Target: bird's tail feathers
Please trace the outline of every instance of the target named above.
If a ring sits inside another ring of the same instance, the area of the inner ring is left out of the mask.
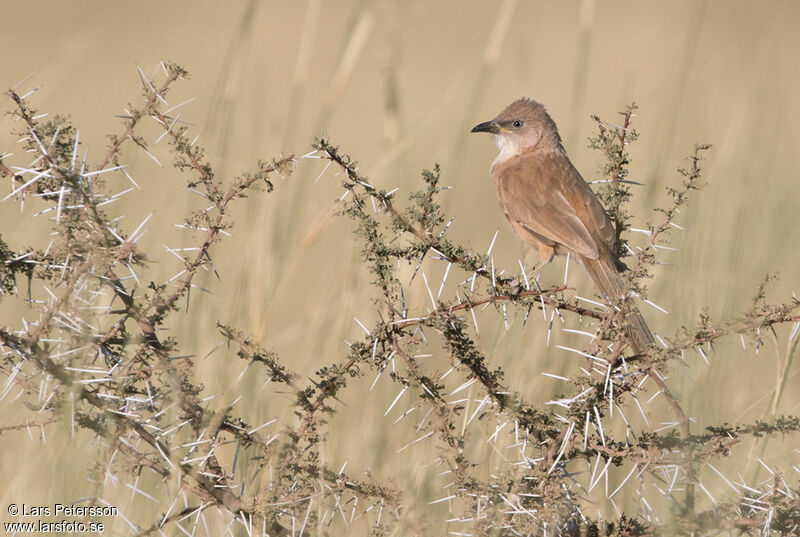
[[[619,272],[616,268],[614,261],[601,255],[599,259],[582,259],[585,268],[601,294],[605,295],[613,303],[617,303],[622,297],[626,297],[623,306],[625,310],[625,318],[627,322],[627,331],[633,349],[637,354],[646,352],[654,340],[649,328],[635,303],[628,295],[627,289],[623,282]]]

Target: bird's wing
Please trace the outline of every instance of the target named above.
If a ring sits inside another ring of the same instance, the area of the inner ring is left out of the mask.
[[[577,215],[597,240],[605,245],[609,251],[613,252],[616,244],[616,233],[614,225],[603,207],[590,187],[584,180],[569,160],[565,158],[563,163],[571,172],[558,175],[561,179],[561,186],[567,194],[567,198],[571,200],[582,200],[575,208]]]
[[[571,251],[591,259],[599,258],[599,242],[606,246],[613,245],[615,237],[612,224],[595,195],[565,155],[557,153],[538,153],[532,152],[509,160],[499,165],[494,171],[499,200],[509,218],[534,235],[562,245]]]

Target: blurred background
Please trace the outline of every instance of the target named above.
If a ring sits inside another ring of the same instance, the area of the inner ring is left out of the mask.
[[[800,4],[794,1],[554,2],[299,1],[167,2],[147,0],[126,3],[101,1],[1,2],[4,23],[0,38],[0,85],[23,93],[42,86],[30,100],[39,111],[70,116],[94,165],[103,158],[107,134],[122,132],[118,115],[139,101],[137,64],[146,74],[158,77],[160,60],[176,61],[192,74],[168,95],[172,105],[194,97],[182,115],[222,177],[231,177],[281,154],[303,155],[323,132],[357,161],[373,185],[407,194],[419,187],[419,171],[440,162],[443,184],[456,187],[441,196],[445,213],[456,218],[448,236],[485,252],[497,230],[494,263],[517,275],[519,258],[530,267],[538,259],[524,248],[496,206],[488,168],[497,151],[487,136],[470,135],[471,126],[491,118],[514,99],[524,95],[545,103],[558,125],[572,159],[587,181],[597,179],[602,156],[586,147],[595,130],[592,113],[613,123],[627,103],[638,103],[630,179],[645,184],[633,189],[634,228],[658,217],[651,208],[670,204],[664,188],[680,184],[677,171],[697,143],[712,143],[704,164],[705,187],[676,221],[686,229],[675,234],[650,285],[650,298],[669,313],[642,306],[652,329],[668,338],[706,309],[713,320],[742,314],[767,272],[783,274],[767,296],[784,301],[797,286],[800,261],[800,99]],[[372,293],[349,222],[335,215],[340,180],[316,160],[300,159],[291,177],[277,180],[275,193],[253,197],[238,206],[233,237],[218,247],[215,262],[223,279],[199,282],[214,294],[193,293],[191,315],[172,327],[177,338],[191,336],[190,352],[202,357],[219,344],[215,321],[230,322],[278,353],[288,366],[305,375],[344,358],[347,341],[364,335],[352,317],[368,325],[377,318]],[[423,516],[447,518],[446,507],[424,504],[445,494],[409,461],[433,460],[437,452],[432,442],[395,454],[408,440],[408,430],[391,424],[410,403],[382,417],[399,389],[384,380],[368,393],[372,372],[339,403],[324,457],[335,468],[350,460],[349,472],[371,469],[376,479],[394,479]],[[691,355],[672,381],[699,425],[758,419],[772,412],[800,412],[800,392],[789,388],[775,409],[769,406],[786,358],[786,330],[755,353],[754,345],[733,340],[719,345],[708,363]],[[0,436],[0,479],[6,486],[0,500],[34,503],[79,498],[88,490],[86,453],[93,441],[55,425],[46,436],[20,430]],[[555,326],[549,346],[541,314],[523,328],[521,318],[511,318],[509,329],[491,307],[480,315],[479,344],[492,363],[507,371],[509,385],[537,403],[567,388],[540,372],[568,375],[582,364],[574,356],[553,346],[586,343]],[[172,228],[197,202],[186,191],[163,142],[152,150],[163,166],[128,146],[128,171],[142,188],[126,195],[116,208],[129,232],[151,212],[150,232],[139,244],[156,259],[147,278],[164,280],[179,270],[161,245],[188,246],[189,239]],[[290,422],[289,396],[273,401],[257,375],[242,374],[244,364],[211,356],[196,361],[209,394],[222,392],[221,405],[236,398],[231,387],[251,393],[243,413],[256,424],[277,415]],[[27,218],[41,208],[32,199],[21,214],[13,203],[0,204],[0,233],[13,249],[46,246],[47,221],[30,224]],[[15,125],[7,115],[0,118],[0,151],[16,153]],[[542,272],[543,283],[560,283],[565,275],[563,258]],[[425,313],[426,292],[420,278],[408,290],[419,313]],[[573,265],[568,282],[586,297],[591,289],[581,270]],[[424,265],[435,293],[444,265]],[[3,325],[14,325],[22,313],[3,303]],[[783,444],[763,455],[781,461],[791,447]],[[16,423],[13,405],[5,401],[0,408],[9,423]],[[442,296],[452,296],[459,279],[452,274]],[[29,164],[20,153],[5,160],[18,166]],[[44,485],[56,475],[63,477],[56,490]],[[435,355],[440,370],[449,368],[446,357]],[[788,386],[798,385],[794,367]]]

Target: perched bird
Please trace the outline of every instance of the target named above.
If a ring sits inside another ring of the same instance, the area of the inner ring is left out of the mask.
[[[618,258],[615,249],[616,237],[614,225],[591,189],[570,161],[562,144],[556,125],[542,104],[525,97],[510,104],[494,119],[475,126],[471,132],[489,132],[500,150],[491,167],[495,191],[499,204],[517,234],[526,242],[537,249],[544,263],[550,262],[555,254],[568,254],[583,265],[599,291],[613,303],[622,300],[627,324],[626,330],[635,353],[644,353],[655,340],[638,309],[631,299],[620,274],[626,267]]]

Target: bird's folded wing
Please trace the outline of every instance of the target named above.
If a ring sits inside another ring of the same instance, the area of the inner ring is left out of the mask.
[[[568,160],[538,155],[528,155],[512,159],[495,169],[498,192],[508,218],[533,234],[562,245],[579,255],[594,259],[599,257],[598,245],[587,227],[598,225],[592,221],[600,217],[602,226],[608,218],[586,184]],[[588,197],[581,186],[589,190]],[[598,208],[601,214],[594,215]]]

